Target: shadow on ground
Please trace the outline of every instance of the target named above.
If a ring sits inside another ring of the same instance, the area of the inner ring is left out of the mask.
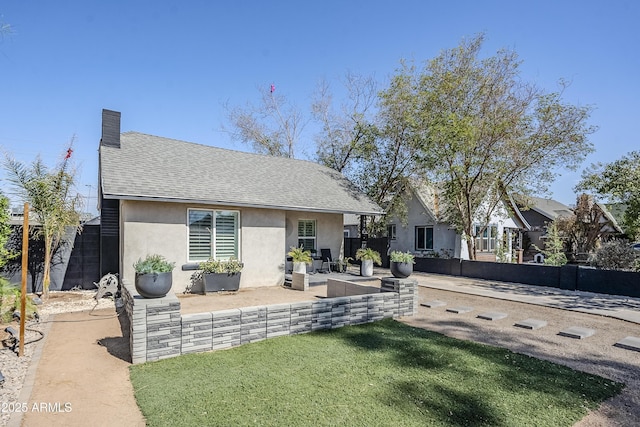
[[[123,312],[118,315],[122,336],[116,337],[107,337],[97,340],[97,343],[107,349],[108,353],[120,359],[129,363],[132,363],[132,359],[130,350],[129,329],[129,320],[127,314]]]

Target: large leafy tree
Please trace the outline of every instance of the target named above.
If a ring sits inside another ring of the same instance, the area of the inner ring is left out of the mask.
[[[597,163],[592,165],[583,172],[582,179],[576,187],[576,191],[591,191],[613,203],[621,203],[626,205],[623,222],[626,234],[633,238],[640,238],[640,151],[632,151],[620,159],[608,164]]]
[[[81,202],[80,196],[72,193],[75,180],[75,175],[70,163],[72,149],[70,145],[64,158],[56,168],[49,169],[39,156],[29,165],[23,163],[7,155],[5,159],[5,167],[8,173],[8,179],[20,200],[27,202],[34,215],[33,221],[38,224],[32,231],[44,239],[44,264],[43,289],[46,295],[50,284],[50,275],[51,261],[56,248],[60,245],[64,236],[68,231],[69,227],[79,229],[80,225],[79,209]]]
[[[417,163],[416,159],[417,151],[409,113],[412,109],[410,88],[406,81],[399,80],[393,81],[390,89],[377,94],[375,81],[370,77],[347,74],[345,81],[345,87],[348,93],[347,100],[337,109],[331,102],[331,97],[326,88],[321,91],[321,95],[314,104],[314,116],[322,125],[322,130],[317,139],[317,156],[320,163],[339,171],[354,183],[374,201],[384,208],[388,215],[403,216],[405,212],[408,183],[416,174]],[[368,232],[373,235],[383,234],[386,222],[384,218],[375,218],[368,225]]]
[[[244,107],[238,106],[224,105],[230,126],[228,131],[234,139],[250,145],[255,152],[269,155],[294,158],[299,139],[306,122],[303,114],[297,107],[288,101],[286,97],[277,93],[274,84],[267,88],[259,89],[261,100],[257,105],[248,104]]]
[[[562,102],[562,92],[545,92],[534,84],[524,81],[520,74],[520,60],[515,52],[501,49],[493,56],[480,58],[484,36],[480,35],[463,41],[458,47],[444,51],[421,69],[403,64],[394,77],[386,95],[397,93],[393,101],[408,106],[401,118],[407,132],[403,137],[419,145],[419,157],[425,177],[441,189],[444,209],[449,221],[465,236],[470,257],[475,260],[475,233],[484,231],[482,227],[476,229],[475,224],[486,225],[507,193],[534,194],[544,193],[557,174],[560,167],[575,169],[593,149],[587,138],[595,129],[587,124],[591,109]]]

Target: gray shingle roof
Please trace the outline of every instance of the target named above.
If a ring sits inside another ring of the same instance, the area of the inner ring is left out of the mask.
[[[570,217],[573,213],[571,208],[553,199],[536,197],[532,196],[527,196],[528,200],[524,202],[533,210],[543,215],[551,220],[554,220],[559,217]]]
[[[382,209],[360,192],[338,172],[312,162],[240,152],[134,132],[121,133],[121,148],[100,146],[100,167],[102,191],[104,198],[156,200],[309,211],[362,214],[382,214]]]

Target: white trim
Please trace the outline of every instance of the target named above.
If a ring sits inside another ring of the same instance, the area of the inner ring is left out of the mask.
[[[196,207],[188,207],[186,210],[186,238],[187,258],[188,262],[201,262],[204,260],[194,260],[190,258],[190,225],[189,221],[190,211],[203,211],[212,213],[212,226],[211,235],[210,256],[215,256],[215,248],[216,228],[215,224],[216,212],[230,212],[237,213],[237,257],[240,261],[242,258],[242,249],[241,240],[242,226],[241,219],[242,215],[240,210],[233,209],[211,208],[211,209]]]

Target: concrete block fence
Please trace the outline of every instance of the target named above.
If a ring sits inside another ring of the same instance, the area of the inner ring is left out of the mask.
[[[130,346],[133,364],[177,356],[183,354],[223,349],[279,336],[292,335],[325,329],[329,329],[416,314],[418,306],[417,281],[410,279],[384,278],[381,288],[365,287],[350,282],[345,286],[345,281],[329,280],[328,287],[353,290],[356,294],[303,302],[247,307],[191,314],[180,314],[180,301],[172,291],[165,298],[147,299],[140,297],[133,285],[125,282],[122,287],[125,308],[130,324]]]

